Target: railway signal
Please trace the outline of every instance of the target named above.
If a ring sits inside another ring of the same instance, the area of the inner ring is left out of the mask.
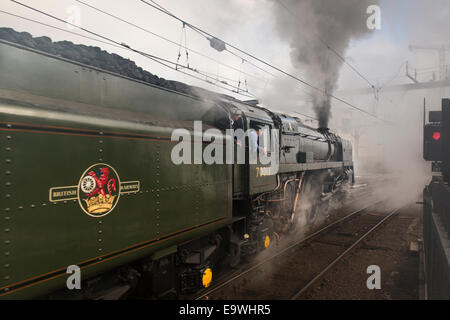
[[[441,111],[429,111],[429,123],[426,125],[424,121],[424,135],[423,158],[427,161],[442,161],[442,150],[441,127]]]

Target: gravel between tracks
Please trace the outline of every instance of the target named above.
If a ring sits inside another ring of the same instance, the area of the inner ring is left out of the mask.
[[[416,242],[422,238],[422,223],[421,206],[412,204],[401,209],[398,214],[389,222],[370,237],[356,250],[342,261],[320,281],[305,295],[306,299],[318,300],[343,299],[372,299],[376,300],[387,299],[419,299],[419,253],[410,251],[411,242]],[[381,289],[369,290],[366,285],[367,278],[371,276],[365,272],[369,265],[378,265],[381,270]]]

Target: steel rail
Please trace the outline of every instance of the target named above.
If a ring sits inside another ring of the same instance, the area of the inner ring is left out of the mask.
[[[329,264],[318,274],[312,279],[301,289],[292,296],[289,300],[295,300],[309,290],[310,287],[320,279],[340,261],[361,242],[382,225],[390,218],[398,212],[402,208],[397,208],[391,212],[380,221],[357,240]]]

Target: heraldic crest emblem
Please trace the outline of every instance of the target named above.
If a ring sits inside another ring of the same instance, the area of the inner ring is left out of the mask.
[[[78,200],[81,207],[88,215],[95,217],[101,217],[112,211],[117,203],[120,196],[120,180],[116,171],[110,166],[106,164],[100,163],[90,167],[85,171],[80,179],[78,186]]]

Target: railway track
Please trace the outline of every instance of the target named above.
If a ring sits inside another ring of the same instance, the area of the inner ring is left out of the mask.
[[[362,235],[329,264],[312,279],[297,292],[291,296],[290,300],[295,300],[301,297],[316,283],[328,272],[338,263],[354,249],[364,240],[394,215],[395,215],[400,208],[398,208],[393,210],[374,226],[369,230]]]
[[[304,295],[311,287],[364,240],[393,216],[398,210],[391,211],[386,215],[384,210],[369,209],[384,202],[383,200],[374,202],[358,210],[353,211],[304,237],[287,245],[282,249],[278,249],[276,253],[270,253],[253,264],[244,266],[240,269],[219,279],[216,285],[199,293],[195,300],[208,299],[297,299]]]

